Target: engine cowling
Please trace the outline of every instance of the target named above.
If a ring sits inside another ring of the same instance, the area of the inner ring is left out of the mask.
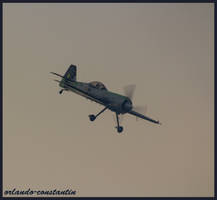
[[[122,106],[122,113],[124,113],[129,112],[132,108],[132,103],[130,99],[126,99],[122,104],[121,108]]]

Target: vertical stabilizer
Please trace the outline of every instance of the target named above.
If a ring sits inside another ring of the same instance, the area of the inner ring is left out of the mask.
[[[64,76],[64,78],[69,80],[72,81],[76,81],[77,69],[78,68],[74,65],[70,65]]]

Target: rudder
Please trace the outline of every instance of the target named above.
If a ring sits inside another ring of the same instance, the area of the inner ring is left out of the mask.
[[[74,65],[70,65],[64,76],[64,78],[68,79],[72,81],[76,81],[77,69],[78,68]]]

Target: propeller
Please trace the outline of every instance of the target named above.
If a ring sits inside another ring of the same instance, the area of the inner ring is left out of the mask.
[[[134,111],[139,112],[143,114],[146,114],[147,110],[147,105],[143,106],[134,106],[133,109]]]
[[[136,86],[137,85],[126,85],[128,86],[124,86],[123,88],[125,96],[127,96],[131,101],[133,97],[133,96]]]
[[[132,101],[134,94],[136,86],[137,85],[132,84],[130,85],[124,86],[123,88],[125,96],[126,96]],[[146,114],[147,110],[147,105],[145,106],[133,106],[132,110],[133,108],[133,110],[142,114]],[[120,116],[120,121],[123,121],[123,117],[125,116],[121,115]],[[139,117],[136,117],[136,121],[138,118]]]

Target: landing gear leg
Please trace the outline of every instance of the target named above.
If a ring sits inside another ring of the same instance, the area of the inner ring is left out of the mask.
[[[118,133],[121,133],[123,131],[123,127],[121,126],[119,126],[119,118],[117,113],[116,113],[117,127],[116,126]]]
[[[90,116],[89,114],[89,117],[90,121],[94,121],[97,117],[107,109],[108,109],[108,106],[106,107],[102,110],[96,115],[91,114]]]

